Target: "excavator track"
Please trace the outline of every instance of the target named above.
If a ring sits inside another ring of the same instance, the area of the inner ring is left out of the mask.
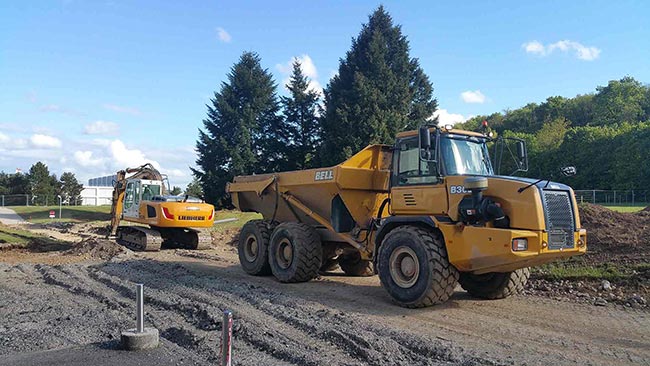
[[[205,230],[200,230],[188,228],[161,228],[160,230],[164,239],[173,243],[174,246],[185,249],[198,250],[203,250],[211,248],[212,240],[209,231]]]
[[[117,242],[122,245],[123,245],[132,250],[137,251],[159,251],[164,240],[160,233],[156,230],[138,226],[119,226],[117,232]]]

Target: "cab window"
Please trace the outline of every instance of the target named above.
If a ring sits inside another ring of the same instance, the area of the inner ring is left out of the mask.
[[[131,207],[134,203],[134,183],[132,182],[128,182],[126,189],[124,204],[124,207],[127,209]]]
[[[438,178],[436,174],[435,162],[428,162],[420,160],[420,155],[419,142],[417,137],[399,141],[395,152],[397,156],[397,170],[394,176],[395,180],[394,184],[399,185],[433,184],[438,182]]]
[[[147,184],[143,184],[142,187],[142,199],[143,201],[147,200],[148,201],[152,200],[153,196],[160,195],[160,186],[156,185]]]

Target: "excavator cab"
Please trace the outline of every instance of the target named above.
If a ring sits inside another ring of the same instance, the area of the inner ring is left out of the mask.
[[[140,201],[152,201],[155,196],[161,195],[162,181],[139,179],[127,179],[123,209],[122,213],[124,217],[137,218],[139,214]]]

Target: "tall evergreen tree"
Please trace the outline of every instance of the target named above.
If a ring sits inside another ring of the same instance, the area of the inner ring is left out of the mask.
[[[398,25],[394,25],[391,17],[381,5],[369,18],[368,24],[364,24],[358,37],[352,40],[352,47],[340,62],[338,74],[332,78],[325,92],[325,101],[326,111],[322,122],[324,147],[321,151],[325,164],[335,164],[350,156],[370,143],[391,143],[396,133],[405,129],[415,128],[433,114],[437,107],[437,101],[432,97],[433,88],[427,76],[421,68],[417,59],[409,57],[409,43]]]
[[[192,171],[200,181],[203,188],[205,200],[220,207],[230,206],[230,202],[225,193],[225,185],[236,175],[259,173],[275,169],[282,161],[286,160],[286,156],[287,134],[278,115],[279,106],[276,94],[276,86],[270,73],[260,65],[260,58],[256,53],[244,52],[237,63],[233,66],[226,82],[222,84],[220,91],[215,93],[208,108],[207,118],[203,120],[204,130],[200,130],[196,147],[198,153],[197,168]]]
[[[29,186],[32,195],[36,196],[35,202],[43,204],[54,202],[55,193],[58,187],[58,182],[55,175],[50,175],[47,165],[39,161],[30,167],[29,176]]]
[[[293,170],[313,168],[317,166],[317,149],[320,142],[320,129],[318,117],[322,112],[319,102],[319,93],[309,88],[309,81],[302,71],[300,62],[296,59],[293,63],[292,73],[288,84],[286,85],[290,92],[290,96],[281,98],[284,118],[289,134],[290,145],[289,154],[285,170]]]
[[[76,205],[83,189],[83,185],[78,182],[74,173],[68,172],[64,172],[60,178],[59,185],[58,194],[60,194],[63,200],[68,202],[68,204],[72,205]]]

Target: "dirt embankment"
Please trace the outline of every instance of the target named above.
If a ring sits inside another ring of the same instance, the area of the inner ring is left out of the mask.
[[[587,230],[588,251],[585,255],[539,268],[534,271],[526,290],[527,294],[602,306],[613,304],[642,309],[650,309],[650,208],[634,213],[617,212],[598,205],[584,204],[579,207],[582,227]]]
[[[601,259],[606,261],[627,262],[634,263],[647,262],[650,257],[650,210],[646,209],[635,213],[626,213],[613,211],[598,205],[584,204],[579,206],[582,226],[588,230],[588,242],[589,258],[596,260]]]

